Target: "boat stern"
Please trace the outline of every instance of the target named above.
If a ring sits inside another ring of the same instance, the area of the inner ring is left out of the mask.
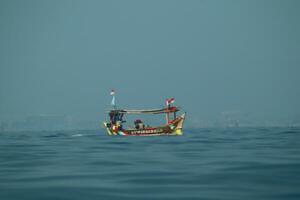
[[[113,133],[111,128],[108,124],[107,122],[103,122],[103,125],[106,130],[108,135],[114,135],[114,133]]]

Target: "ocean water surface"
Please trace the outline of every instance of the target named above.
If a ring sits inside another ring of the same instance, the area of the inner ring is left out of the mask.
[[[97,199],[162,199],[199,199],[216,200],[220,199],[237,200],[269,199],[288,200],[300,200],[300,128],[243,128],[215,129],[186,130],[183,136],[132,137],[108,136],[102,130],[90,131],[74,131],[4,132],[0,133],[0,200],[30,200],[34,199],[43,200],[62,199],[66,200]]]

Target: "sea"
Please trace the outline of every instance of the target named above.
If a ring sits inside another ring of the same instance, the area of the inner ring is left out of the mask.
[[[260,128],[216,128],[186,129],[183,136],[126,137],[122,136],[107,136],[103,130],[57,131],[0,132],[0,200],[7,200],[102,200],[109,200],[113,199],[128,200],[140,199],[157,200],[179,199],[190,200],[202,199],[209,200],[300,200],[300,128],[286,127]]]

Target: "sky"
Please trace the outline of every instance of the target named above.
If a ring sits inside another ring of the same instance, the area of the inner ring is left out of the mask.
[[[46,1],[34,0],[0,0],[0,116],[16,116],[23,117],[42,114],[75,116],[84,119],[101,120],[109,108],[111,98],[109,94],[111,89],[115,89],[117,103],[120,107],[133,108],[155,108],[163,106],[165,98],[175,97],[176,104],[188,113],[187,121],[197,119],[215,119],[225,112],[240,112],[261,120],[300,119],[300,22],[300,0],[190,0],[186,1],[164,0],[143,1],[137,0],[118,1],[78,0],[51,0]]]

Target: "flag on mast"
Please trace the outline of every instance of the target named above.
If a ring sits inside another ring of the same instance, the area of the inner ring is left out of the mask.
[[[113,95],[111,96],[115,95],[115,91],[113,90],[111,90],[110,95]]]
[[[112,97],[111,106],[115,107],[116,106],[115,101],[115,91],[113,90],[111,90],[110,95],[114,97]]]
[[[167,98],[165,102],[167,106],[168,106],[173,103],[175,102],[175,98],[169,98],[168,100]]]

